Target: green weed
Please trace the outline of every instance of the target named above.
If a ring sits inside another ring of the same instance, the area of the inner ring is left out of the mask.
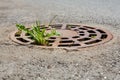
[[[39,21],[36,21],[35,25],[33,25],[31,29],[26,28],[23,24],[16,24],[16,28],[17,27],[19,31],[23,31],[31,36],[33,40],[34,40],[36,44],[41,45],[49,45],[48,39],[52,36],[60,36],[60,34],[55,30],[57,29],[50,29],[52,30],[48,33],[46,30],[45,26],[41,26]]]

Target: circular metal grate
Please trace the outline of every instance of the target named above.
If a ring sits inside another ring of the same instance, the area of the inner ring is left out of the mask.
[[[60,37],[54,36],[49,38],[48,41],[50,45],[48,46],[44,46],[38,45],[36,46],[47,48],[67,48],[65,49],[75,48],[79,49],[80,48],[92,46],[104,43],[110,41],[112,38],[112,34],[109,32],[108,31],[97,28],[86,26],[78,24],[53,24],[55,25],[50,25],[50,27],[55,28],[56,28],[57,32],[58,32],[62,35]],[[36,45],[32,43],[34,43],[34,42],[28,34],[26,34],[23,32],[19,34],[18,33],[17,35],[18,31],[14,31],[10,36],[10,37],[13,41],[18,43],[21,44],[28,45],[26,44],[32,45]],[[50,29],[49,26],[48,28],[47,26],[46,29],[49,33]]]

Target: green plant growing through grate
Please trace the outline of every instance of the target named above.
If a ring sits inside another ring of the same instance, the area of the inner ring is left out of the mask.
[[[35,25],[33,25],[31,29],[26,28],[23,24],[16,24],[16,27],[19,29],[17,30],[21,32],[22,31],[23,31],[28,34],[30,35],[37,45],[49,45],[48,39],[52,36],[60,36],[60,33],[57,32],[55,28],[54,30],[53,27],[49,33],[46,31],[46,30],[45,26],[40,25],[40,22],[38,21],[36,21]],[[50,23],[52,23],[51,21]],[[49,23],[49,25],[50,25],[50,24]]]

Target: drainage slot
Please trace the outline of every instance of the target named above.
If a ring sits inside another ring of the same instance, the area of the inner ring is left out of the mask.
[[[86,34],[79,34],[80,36],[84,36]]]
[[[39,45],[35,43],[37,42],[32,42],[29,44],[35,45]]]
[[[85,28],[78,28],[81,30],[88,30]]]
[[[105,32],[99,29],[96,30],[99,31],[101,33],[105,33]]]
[[[18,40],[22,42],[30,42],[22,38],[15,38]]]
[[[19,31],[15,33],[15,37],[19,37],[21,35],[21,31]]]
[[[83,26],[83,27],[91,29],[95,29],[95,28],[87,26]]]
[[[48,46],[52,46],[52,44],[48,44]]]
[[[45,25],[40,25],[40,28],[45,27]]]
[[[51,37],[48,39],[56,39],[56,37]]]
[[[68,28],[75,28],[79,26],[80,25],[67,25]]]
[[[71,46],[82,46],[79,44],[71,44]]]
[[[103,39],[107,38],[108,35],[106,34],[102,34],[101,37],[101,39]]]
[[[28,33],[26,33],[25,36],[30,36],[30,34]]]
[[[71,28],[76,28],[76,26],[68,26]]]
[[[84,33],[84,31],[79,31],[79,33]]]
[[[63,24],[57,24],[53,25],[50,25],[52,28],[61,29],[62,25]]]
[[[75,41],[71,40],[66,40],[64,41],[60,41],[60,43],[73,43]]]
[[[70,45],[66,44],[62,44],[58,45],[58,47],[70,47]]]
[[[82,46],[79,44],[61,44],[57,46],[60,47],[67,47],[78,46]]]
[[[88,30],[87,32],[92,33],[96,33],[96,32],[92,30]]]
[[[90,34],[89,37],[94,38],[98,35],[96,34]]]
[[[42,25],[41,24],[40,29],[47,29],[49,27],[44,26],[46,25]]]
[[[35,43],[37,42],[32,42],[29,44],[41,46],[45,46],[46,45],[40,44]]]
[[[74,31],[80,31],[78,29],[74,29]]]
[[[74,36],[71,38],[79,38],[79,36]]]
[[[21,35],[19,34],[15,34],[15,37],[19,37]]]
[[[48,27],[40,27],[40,29],[48,29]]]
[[[83,39],[78,39],[78,41],[86,41],[92,39],[90,38],[81,38]]]
[[[55,40],[46,40],[50,43],[56,42],[55,41]]]
[[[70,38],[64,37],[60,38],[63,39],[68,39]]]
[[[33,39],[33,37],[29,36],[31,37],[26,37],[29,39]]]
[[[86,43],[84,43],[88,45],[91,44],[97,43],[101,41],[102,40],[93,40],[95,41],[91,41]]]

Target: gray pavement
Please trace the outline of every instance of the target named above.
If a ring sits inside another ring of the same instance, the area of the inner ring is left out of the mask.
[[[0,54],[0,80],[120,80],[120,14],[120,0],[0,0]],[[78,51],[70,51],[62,49],[44,49],[38,48],[19,45],[13,42],[9,39],[8,34],[13,31],[14,31],[16,23],[31,24],[36,20],[40,20],[42,23],[46,23],[50,21],[50,20],[54,15],[58,15],[56,19],[55,18],[55,23],[77,23],[88,24],[88,25],[100,27],[108,30],[112,33],[114,37],[113,40],[105,44],[93,47],[87,48],[82,49]]]

